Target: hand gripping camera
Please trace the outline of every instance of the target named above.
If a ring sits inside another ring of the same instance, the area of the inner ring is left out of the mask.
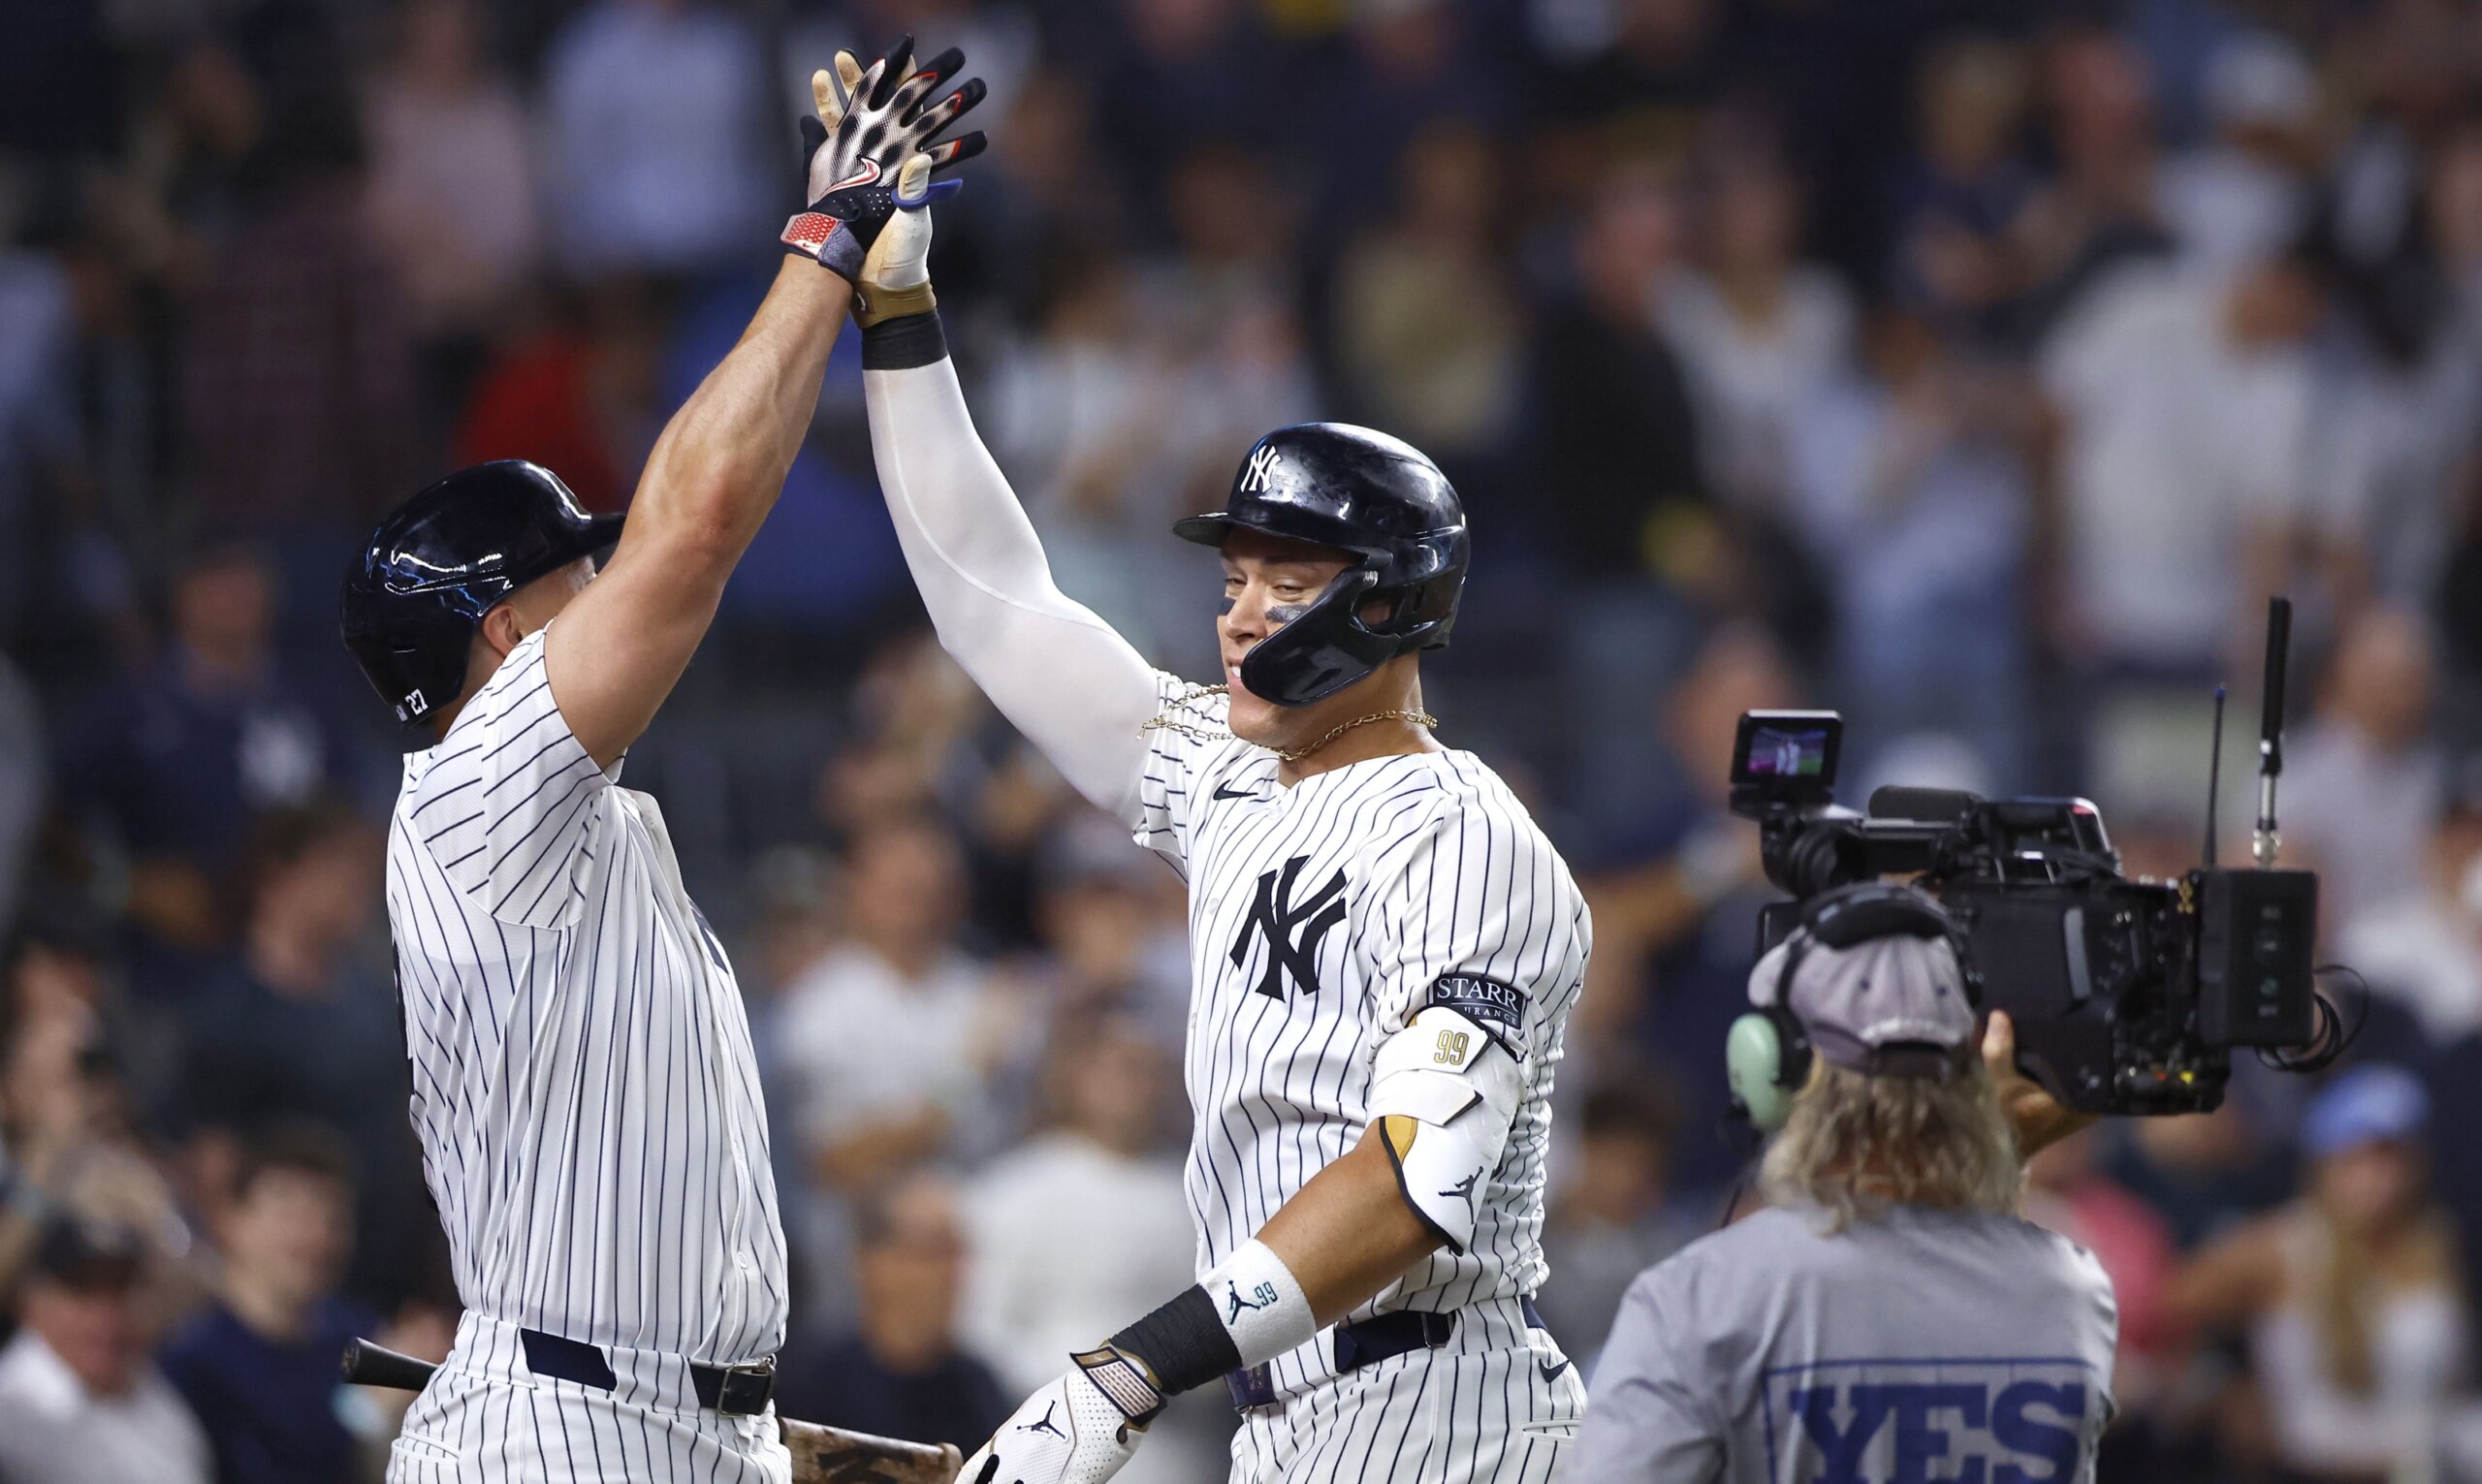
[[[1834,711],[1753,711],[1739,720],[1730,806],[1759,824],[1766,876],[1793,898],[1762,908],[1758,947],[1762,954],[1792,931],[1803,901],[1836,886],[1904,875],[1937,896],[1961,931],[1969,988],[1984,1009],[2006,1009],[2016,1022],[2019,1066],[2067,1107],[2095,1113],[2154,1114],[2208,1111],[2221,1103],[2235,1047],[2257,1049],[2277,1066],[2310,1071],[2341,1051],[2335,1014],[2314,988],[2315,873],[2273,868],[2288,602],[2271,605],[2255,869],[2215,867],[2211,790],[2206,864],[2171,881],[2126,878],[2096,805],[2081,798],[1983,799],[1970,793],[1893,786],[1875,791],[1864,814],[1832,803],[1843,723]]]

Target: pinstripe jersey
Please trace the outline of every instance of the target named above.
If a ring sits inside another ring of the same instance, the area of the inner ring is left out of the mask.
[[[726,956],[684,888],[659,808],[594,765],[555,706],[542,655],[545,630],[515,648],[436,746],[408,756],[389,836],[388,900],[413,1079],[411,1113],[450,1247],[460,1298],[469,1311],[594,1344],[660,1352],[719,1366],[758,1359],[780,1347],[786,1316],[785,1256],[756,1068],[741,995]]]
[[[1163,714],[1185,726],[1152,730],[1135,837],[1180,869],[1189,883],[1193,983],[1185,1068],[1194,1125],[1185,1182],[1199,1238],[1196,1261],[1201,1275],[1246,1242],[1312,1177],[1357,1143],[1364,1127],[1378,1047],[1440,995],[1486,984],[1518,995],[1510,1040],[1523,1055],[1525,1095],[1500,1164],[1478,1192],[1476,1234],[1463,1255],[1440,1249],[1354,1313],[1409,1309],[1443,1311],[1534,1292],[1545,1278],[1541,1245],[1550,1092],[1566,1020],[1581,989],[1591,934],[1585,903],[1566,867],[1500,777],[1466,751],[1428,752],[1359,761],[1279,787],[1277,755],[1225,733],[1225,700],[1160,676]],[[1273,1362],[1278,1392],[1293,1395],[1333,1375],[1324,1337]]]

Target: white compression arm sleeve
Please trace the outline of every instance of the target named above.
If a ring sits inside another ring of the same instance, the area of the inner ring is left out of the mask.
[[[877,471],[905,555],[943,647],[1080,794],[1120,820],[1134,822],[1147,743],[1141,727],[1160,710],[1157,674],[1123,637],[1056,587],[1036,535],[1011,488],[976,434],[950,361],[942,357],[925,365],[864,371],[866,402]]]

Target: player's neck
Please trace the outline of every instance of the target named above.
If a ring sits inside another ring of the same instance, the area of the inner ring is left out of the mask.
[[[1303,729],[1305,752],[1281,761],[1276,777],[1280,785],[1289,786],[1311,776],[1356,763],[1385,757],[1446,750],[1419,717],[1426,715],[1417,679],[1400,690],[1355,697]]]

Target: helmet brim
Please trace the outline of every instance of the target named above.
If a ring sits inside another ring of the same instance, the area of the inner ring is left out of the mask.
[[[607,553],[620,541],[626,515],[614,513],[594,515],[589,518],[577,548],[577,554],[600,556]]]
[[[1373,553],[1372,548],[1355,538],[1355,533],[1339,523],[1305,512],[1283,512],[1279,519],[1258,519],[1219,511],[1183,518],[1173,522],[1172,532],[1183,540],[1220,549],[1233,530],[1248,530],[1273,538],[1318,547],[1348,559],[1368,559]]]

